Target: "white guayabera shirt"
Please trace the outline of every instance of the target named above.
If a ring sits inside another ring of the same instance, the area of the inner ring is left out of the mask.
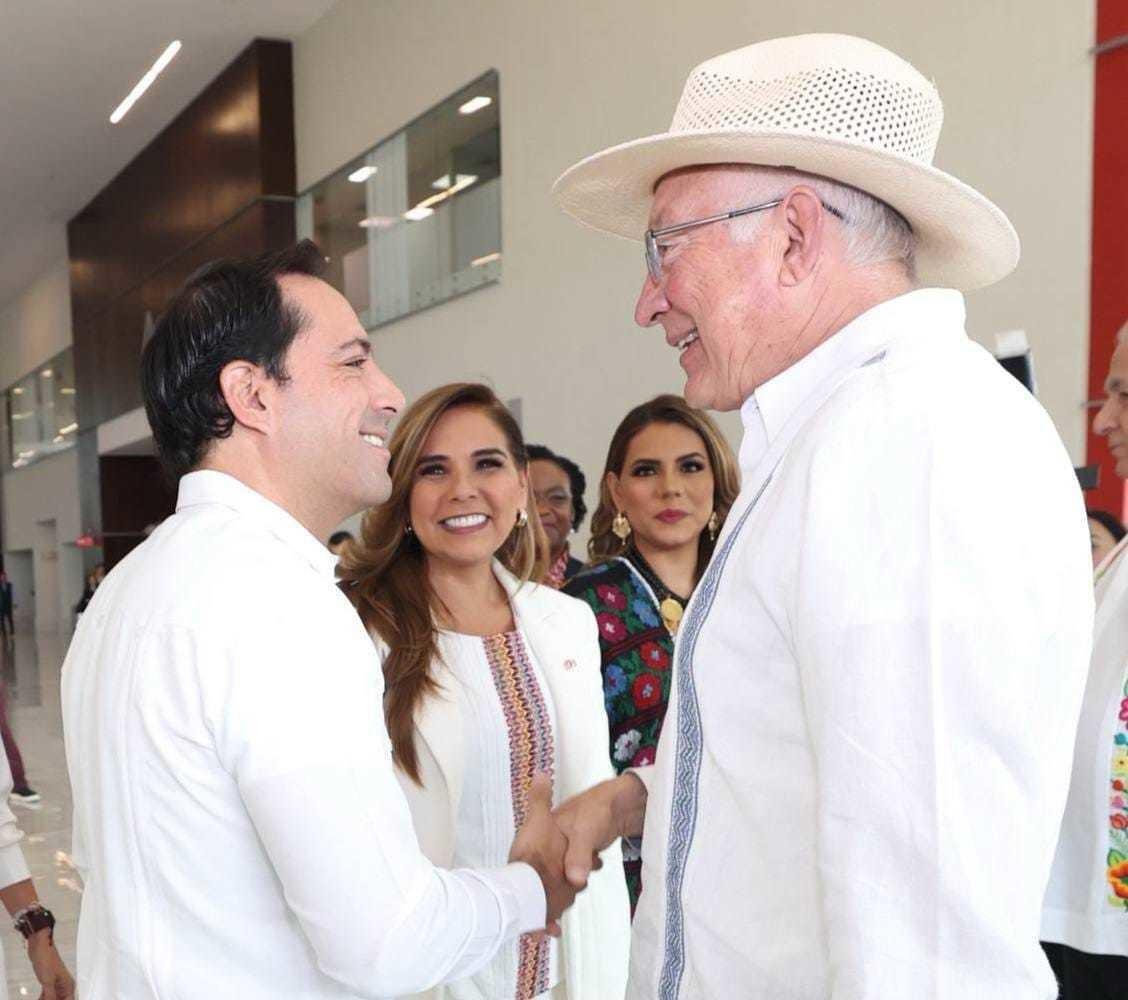
[[[374,647],[350,604],[333,583],[336,558],[286,512],[228,475],[202,470],[181,479],[177,512],[107,577],[81,620],[63,668],[63,716],[74,807],[74,856],[85,882],[78,941],[79,994],[86,1000],[186,1000],[375,997],[396,996],[474,973],[506,942],[545,923],[545,897],[533,869],[519,864],[479,872],[438,870],[422,855],[393,765],[382,713],[383,678]]]
[[[630,995],[634,1000],[736,997],[750,1000],[1050,999],[1057,991],[1038,942],[1039,915],[1063,808],[1091,638],[1092,602],[1088,533],[1081,497],[1068,457],[1047,415],[1032,397],[964,332],[963,298],[954,291],[927,288],[868,310],[804,359],[757,390],[744,406],[743,489],[678,633],[673,697],[652,773],[644,839],[643,892],[635,920]]]

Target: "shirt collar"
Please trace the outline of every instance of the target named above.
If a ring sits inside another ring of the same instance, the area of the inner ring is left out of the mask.
[[[335,572],[338,558],[288,512],[233,476],[213,470],[198,470],[180,478],[176,510],[180,511],[197,505],[218,504],[242,513],[260,523],[288,547],[310,563],[317,572],[331,580],[335,579]]]
[[[884,346],[903,334],[923,339],[930,331],[956,328],[962,333],[965,320],[965,308],[962,293],[949,289],[929,288],[915,290],[878,304],[857,317],[797,362],[756,389],[741,407],[744,435],[740,451],[740,465],[745,474],[755,466],[792,415],[812,391],[846,369],[864,363],[868,354],[876,354]]]

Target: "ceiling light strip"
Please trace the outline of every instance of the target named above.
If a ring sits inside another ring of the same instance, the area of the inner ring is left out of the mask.
[[[124,100],[119,105],[110,116],[111,123],[116,124],[120,122],[136,102],[152,84],[160,73],[165,69],[181,48],[181,42],[177,40],[170,44]]]

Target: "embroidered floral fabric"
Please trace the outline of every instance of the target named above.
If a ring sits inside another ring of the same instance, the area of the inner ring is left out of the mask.
[[[1108,902],[1118,909],[1128,911],[1128,676],[1126,676],[1122,690],[1110,769],[1110,808],[1109,851],[1107,856],[1109,892]]]
[[[673,641],[662,622],[659,611],[648,589],[623,560],[615,560],[582,572],[565,584],[564,592],[585,601],[594,611],[599,632],[605,705],[609,722],[609,752],[616,774],[628,768],[653,764],[670,693]],[[633,915],[641,889],[641,858],[638,840],[623,843],[625,870]]]
[[[527,817],[528,787],[537,772],[554,775],[555,752],[553,731],[546,704],[520,633],[512,632],[483,637],[484,648],[506,721],[509,736],[511,789],[515,829],[519,829]],[[525,934],[520,937],[516,1000],[531,1000],[549,989],[550,961],[550,940],[543,935]]]

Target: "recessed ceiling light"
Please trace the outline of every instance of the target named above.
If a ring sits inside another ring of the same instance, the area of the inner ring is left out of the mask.
[[[362,228],[374,228],[383,229],[390,228],[397,224],[397,219],[392,217],[382,216],[369,216],[359,221],[358,225]]]
[[[492,104],[492,98],[486,96],[478,95],[459,106],[459,112],[464,115],[472,114]]]
[[[171,43],[111,115],[110,119],[111,123],[116,124],[122,120],[135,103],[151,85],[159,74],[165,69],[181,48],[181,42],[177,40]]]
[[[73,432],[78,429],[78,423],[71,423],[58,429],[58,434],[65,435]]]
[[[48,378],[48,379],[53,377],[53,370],[48,368],[49,369],[45,369],[40,373],[42,378]]]
[[[404,218],[410,221],[420,221],[429,217],[434,214],[434,209],[428,206],[418,205],[413,208],[403,213]]]
[[[348,180],[355,183],[363,183],[378,172],[378,168],[370,165],[365,165],[348,174]]]
[[[495,252],[474,259],[470,262],[472,267],[479,267],[497,261],[501,259],[501,252]]]
[[[73,387],[61,387],[59,391],[62,394],[68,395],[72,395],[76,394],[76,389]]]

